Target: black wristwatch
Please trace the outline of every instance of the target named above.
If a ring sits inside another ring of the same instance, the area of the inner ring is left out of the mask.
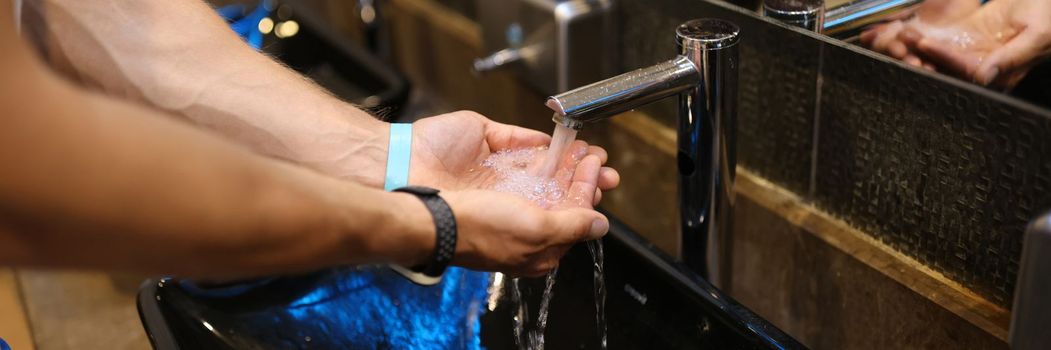
[[[417,186],[407,186],[392,190],[395,192],[401,192],[413,194],[423,201],[427,209],[431,212],[436,230],[436,242],[434,255],[429,263],[421,266],[412,267],[413,271],[431,278],[437,278],[442,276],[454,256],[457,240],[457,227],[455,217],[447,202],[438,195],[439,191],[432,188]]]

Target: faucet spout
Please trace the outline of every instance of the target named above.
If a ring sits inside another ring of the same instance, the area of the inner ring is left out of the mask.
[[[716,19],[698,19],[681,24],[675,32],[680,54],[672,59],[550,97],[545,104],[554,111],[553,122],[580,130],[584,124],[601,120],[669,96],[678,95],[678,160],[679,180],[680,256],[686,264],[718,286],[726,284],[730,267],[719,262],[728,262],[729,242],[736,160],[735,152],[736,138],[737,57],[738,27],[732,23]]]
[[[604,119],[669,96],[677,94],[697,85],[701,79],[700,71],[693,62],[682,55],[671,60],[630,72],[569,91],[549,98],[545,104],[556,113],[553,118],[555,122],[578,130],[586,123]]]

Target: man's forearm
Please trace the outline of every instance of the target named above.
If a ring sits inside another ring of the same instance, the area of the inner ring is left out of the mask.
[[[387,147],[387,125],[351,105],[333,97],[302,76],[248,47],[216,16],[211,8],[199,0],[159,1],[112,0],[100,1],[60,0],[35,0],[26,9],[40,15],[28,18],[43,18],[42,22],[27,23],[31,29],[44,32],[45,50],[52,63],[111,94],[129,97],[185,117],[242,143],[263,154],[303,164],[338,177],[349,178],[371,186],[381,186]]]
[[[0,81],[0,108],[5,116],[0,133],[0,164],[6,165],[0,175],[0,264],[115,269],[222,277],[300,271],[332,265],[389,262],[414,264],[426,256],[434,242],[429,215],[419,201],[406,194],[391,194],[319,174],[297,166],[265,158],[143,108],[84,93],[51,76],[17,48],[10,32],[0,32],[0,67],[6,79]]]

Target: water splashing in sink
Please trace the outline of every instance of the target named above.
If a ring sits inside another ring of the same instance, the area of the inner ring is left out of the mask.
[[[511,281],[511,300],[514,314],[512,318],[514,339],[520,350],[528,346],[527,340],[523,338],[524,331],[527,320],[528,312],[528,308],[526,303],[522,297],[519,278],[513,278]]]
[[[593,282],[594,280],[594,290],[596,317],[596,326],[599,333],[601,349],[607,349],[607,332],[605,314],[606,291],[604,281],[604,265],[603,246],[600,240],[587,241],[587,247],[592,257],[594,269]]]
[[[546,328],[550,301],[553,294],[553,289],[558,271],[557,267],[545,276],[545,286],[540,305],[536,328],[530,332],[530,342],[529,350],[544,350],[544,332]]]

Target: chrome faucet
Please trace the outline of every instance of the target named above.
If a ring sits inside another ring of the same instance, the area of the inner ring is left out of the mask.
[[[668,96],[678,95],[678,151],[680,232],[681,236],[680,255],[687,265],[718,286],[724,286],[730,270],[720,264],[720,257],[729,254],[728,244],[731,230],[736,159],[736,110],[738,53],[737,48],[739,29],[734,23],[717,19],[696,19],[681,24],[675,32],[680,54],[673,59],[572,90],[549,98],[545,104],[555,112],[553,122],[577,129],[582,128],[585,123],[599,121]]]

